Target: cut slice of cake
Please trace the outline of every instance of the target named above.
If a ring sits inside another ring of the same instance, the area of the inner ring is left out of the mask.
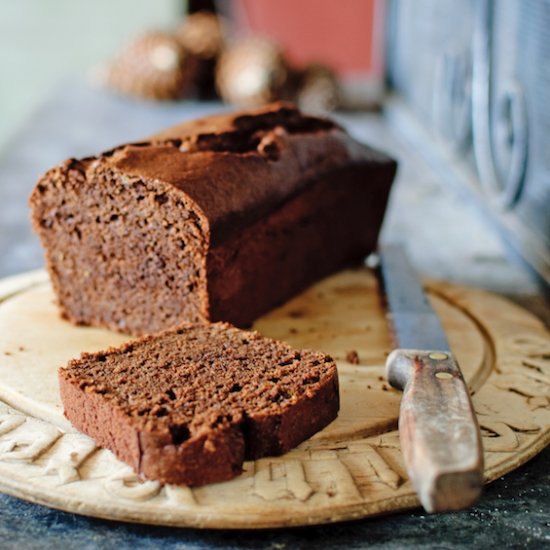
[[[168,483],[194,486],[231,479],[242,471],[243,460],[285,453],[327,425],[336,417],[339,406],[337,368],[330,357],[320,352],[294,349],[287,344],[263,337],[258,333],[239,330],[226,323],[209,324],[188,324],[97,353],[86,353],[59,370],[60,390],[66,416],[76,428],[92,437],[99,445],[108,449],[146,478]]]

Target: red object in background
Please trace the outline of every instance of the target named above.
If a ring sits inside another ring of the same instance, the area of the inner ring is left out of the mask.
[[[312,62],[322,62],[332,67],[342,77],[354,77],[368,75],[382,79],[383,75],[382,28],[381,28],[384,4],[382,0],[233,0],[234,17],[240,30],[269,37],[281,44],[291,63],[302,66]]]

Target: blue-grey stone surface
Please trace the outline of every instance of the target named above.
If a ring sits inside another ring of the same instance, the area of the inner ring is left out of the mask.
[[[527,464],[487,487],[481,501],[469,511],[433,516],[418,511],[340,524],[295,529],[248,532],[181,529],[126,524],[83,517],[46,508],[0,494],[0,549],[137,549],[153,548],[180,549],[263,548],[276,550],[309,548],[334,549],[376,548],[550,548],[550,447]],[[504,294],[525,305],[548,321],[548,308],[530,277],[522,268],[509,259],[503,246],[474,208],[457,190],[444,185],[445,176],[430,169],[385,121],[382,114],[348,114],[339,117],[354,135],[394,155],[401,163],[383,232],[383,238],[404,240],[418,269],[425,275],[482,287]],[[0,277],[42,266],[42,251],[30,229],[27,199],[38,176],[48,168],[68,157],[87,156],[123,142],[138,140],[156,131],[185,119],[224,109],[220,104],[179,103],[161,105],[122,99],[80,83],[68,83],[58,90],[35,114],[6,149],[0,151]]]

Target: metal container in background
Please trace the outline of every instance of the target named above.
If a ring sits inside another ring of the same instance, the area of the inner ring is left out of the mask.
[[[443,178],[457,184],[474,199],[510,247],[524,259],[548,288],[550,288],[550,0],[393,0],[388,15],[388,56],[389,78],[397,98],[388,103],[389,119],[411,139],[428,160],[437,166]]]

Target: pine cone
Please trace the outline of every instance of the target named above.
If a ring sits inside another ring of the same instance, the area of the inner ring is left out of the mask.
[[[120,93],[136,97],[159,100],[174,100],[184,97],[193,83],[194,61],[173,35],[159,31],[153,31],[142,35],[129,44],[114,61],[110,68],[107,78],[107,85]]]
[[[289,94],[289,69],[284,56],[279,47],[272,42],[262,38],[252,37],[241,40],[223,53],[218,64],[216,75],[216,83],[219,93],[225,101],[244,107],[251,107],[261,105],[275,100],[288,98]]]
[[[194,77],[194,86],[199,98],[216,98],[215,77],[216,65],[225,45],[225,40],[222,22],[216,15],[206,12],[198,12],[187,16],[176,32],[176,37],[189,54],[195,58],[196,70]]]
[[[223,26],[218,16],[212,13],[206,12],[197,12],[187,16],[176,32],[176,36],[184,48],[192,54],[201,59],[215,59],[220,55],[224,48],[225,42]]]
[[[334,72],[330,67],[319,64],[313,64],[297,75],[296,82],[297,90],[295,100],[299,107],[307,111],[320,113],[332,111],[340,106],[340,93],[338,80]]]

